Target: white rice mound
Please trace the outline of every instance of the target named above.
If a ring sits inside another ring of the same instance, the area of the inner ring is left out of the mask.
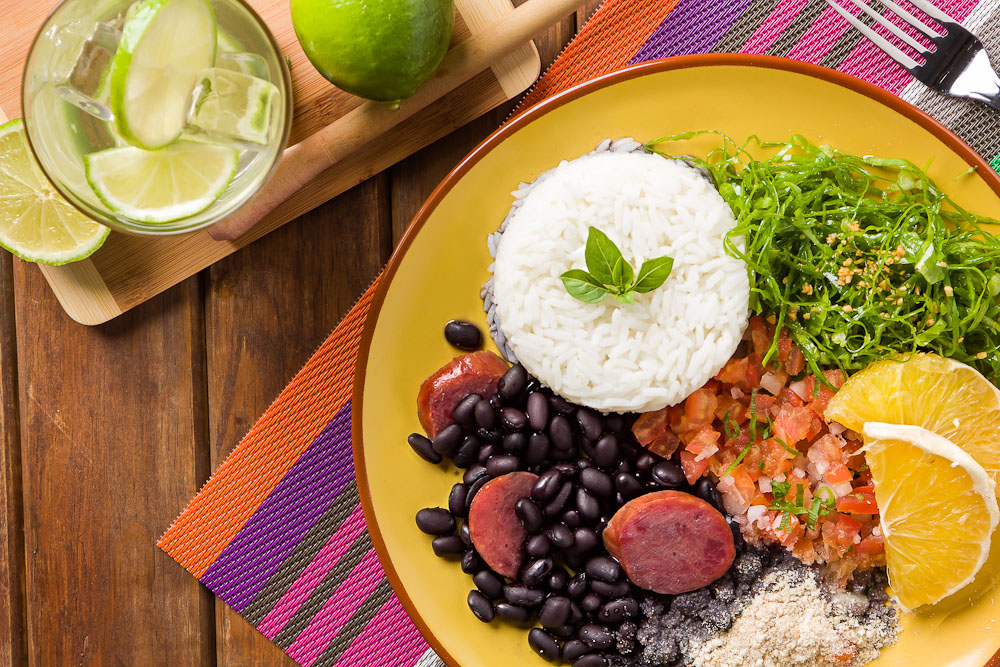
[[[639,151],[634,141],[604,142],[595,152],[562,164],[515,192],[516,201],[498,239],[490,238],[491,250],[495,250],[494,276],[483,289],[501,332],[501,345],[533,375],[565,399],[605,412],[648,412],[678,403],[716,374],[736,350],[748,320],[749,283],[745,263],[726,254],[723,237],[736,224],[731,210],[705,176],[684,163]],[[568,294],[559,276],[570,269],[585,268],[584,251],[590,225],[598,228],[613,240],[636,271],[643,260],[667,255],[674,258],[672,273],[660,288],[636,296],[634,305],[623,305],[610,295],[598,304],[585,303]]]

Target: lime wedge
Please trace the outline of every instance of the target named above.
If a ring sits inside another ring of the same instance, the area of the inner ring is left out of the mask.
[[[192,216],[206,209],[219,198],[237,172],[238,151],[233,147],[188,141],[179,141],[164,149],[152,151],[130,146],[110,149],[83,156],[87,180],[102,202],[117,214],[134,221],[153,223],[165,223]]]
[[[148,149],[155,149],[168,145],[180,135],[185,125],[190,96],[200,71],[214,64],[217,43],[215,15],[208,0],[143,0],[123,26],[121,38],[113,61],[110,102],[118,131],[131,144]]]
[[[28,147],[22,120],[16,119],[0,126],[0,246],[28,261],[56,265],[64,264],[86,258],[102,245],[109,233],[109,229],[85,216],[59,195],[38,168]]]

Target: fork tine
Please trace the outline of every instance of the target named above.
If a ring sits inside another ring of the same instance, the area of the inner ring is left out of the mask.
[[[929,53],[928,49],[904,32],[901,28],[891,23],[880,14],[872,9],[861,0],[848,0],[860,8],[866,14],[912,48],[920,53]]]
[[[919,31],[930,37],[935,38],[945,36],[934,28],[926,24],[915,16],[892,0],[880,0],[882,4],[892,11],[899,17]]]
[[[904,53],[875,32],[843,8],[834,0],[826,0],[828,4],[852,25],[878,46],[888,55],[898,63],[908,70],[916,69],[919,65],[916,61]]]
[[[943,24],[954,23],[958,22],[926,0],[909,0],[913,5],[921,10],[929,16],[937,20]]]

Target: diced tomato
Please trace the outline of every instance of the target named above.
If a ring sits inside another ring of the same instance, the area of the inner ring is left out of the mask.
[[[722,421],[733,421],[738,425],[746,420],[746,409],[741,403],[729,395],[724,393],[718,396],[718,405],[715,412],[715,419]]]
[[[781,438],[788,446],[793,446],[800,441],[806,439],[814,418],[810,409],[803,407],[796,407],[788,403],[782,403],[774,420],[775,435]]]
[[[705,459],[719,451],[719,442],[720,434],[708,426],[704,426],[697,431],[694,438],[685,444],[685,449],[693,454],[701,460]]]
[[[844,464],[837,461],[832,461],[823,476],[828,483],[832,486],[845,482],[850,482],[852,478],[851,472]]]
[[[715,411],[718,406],[718,398],[711,390],[704,387],[692,393],[684,402],[684,415],[690,423],[702,425],[707,424],[711,424],[715,416]]]
[[[748,356],[748,361],[744,380],[747,391],[759,387],[761,379],[764,373],[764,369],[761,362],[762,356],[755,354]]]
[[[780,362],[784,362],[788,360],[792,345],[792,340],[785,330],[783,329],[779,337],[776,359]]]
[[[748,326],[749,339],[754,353],[762,358],[769,348],[771,343],[771,337],[768,333],[763,318],[756,316],[750,319]]]
[[[676,434],[681,435],[688,431],[695,430],[702,425],[693,423],[687,418],[683,405],[676,405],[668,408],[668,424],[670,429]]]
[[[824,417],[825,411],[835,392],[827,385],[817,381],[816,376],[809,376],[806,380],[806,399],[809,405],[816,413],[820,418]],[[823,374],[828,383],[832,385],[835,389],[839,389],[846,380],[843,372],[838,369],[824,371]]]
[[[771,511],[768,515],[770,519],[770,527],[768,531],[783,546],[790,549],[794,547],[799,538],[804,534],[804,528],[798,518],[791,514],[782,515],[782,513]]]
[[[862,555],[869,556],[874,556],[886,553],[885,552],[885,545],[883,540],[879,537],[872,536],[864,539],[855,546],[855,551]]]
[[[763,393],[756,393],[754,414],[755,413],[759,424],[766,424],[771,408],[775,406],[776,402],[776,397]]]
[[[824,541],[831,545],[841,554],[851,547],[855,545],[855,538],[859,537],[860,533],[861,525],[858,521],[846,514],[839,514],[835,523],[828,523],[824,525],[823,531]]]
[[[694,484],[702,475],[709,466],[712,458],[696,461],[696,455],[690,452],[685,449],[680,451],[680,458],[683,471],[689,484]]]
[[[869,486],[855,488],[850,494],[837,499],[837,511],[854,514],[876,514],[879,512],[877,505],[873,487]]]
[[[748,361],[746,357],[739,359],[730,359],[723,367],[715,377],[718,381],[729,384],[735,384],[745,379]]]
[[[744,462],[733,468],[730,474],[734,481],[734,488],[740,495],[748,506],[756,493],[756,487]]]
[[[780,393],[777,398],[779,405],[789,404],[793,407],[801,407],[805,405],[804,401],[792,390],[786,387]]]
[[[793,344],[789,352],[788,359],[785,363],[785,369],[791,377],[795,377],[804,371],[805,367],[805,361],[804,356],[798,346]]]
[[[764,474],[772,478],[788,472],[792,469],[792,460],[796,457],[783,447],[773,438],[764,441],[760,443],[759,448],[761,451],[764,464]]]
[[[810,461],[829,464],[835,462],[842,462],[844,457],[844,439],[829,433],[814,441],[810,446],[807,455]]]
[[[658,455],[668,458],[673,455],[680,443],[678,436],[668,428],[667,419],[667,408],[658,411],[642,414],[633,425],[632,430],[637,442]]]

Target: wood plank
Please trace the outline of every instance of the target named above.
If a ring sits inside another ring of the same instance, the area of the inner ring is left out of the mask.
[[[0,667],[10,667],[27,664],[26,622],[24,604],[24,562],[23,517],[20,460],[20,423],[18,411],[15,319],[12,258],[8,253],[0,252]]]
[[[14,275],[21,437],[29,660],[38,665],[95,664],[148,665],[156,664],[201,665],[212,665],[211,599],[199,584],[154,545],[157,538],[197,490],[198,476],[207,474],[206,463],[198,464],[198,415],[204,371],[200,355],[202,306],[195,279],[103,328],[84,328],[65,317],[37,268],[15,260]]]
[[[243,251],[211,267],[207,297],[208,397],[213,468],[219,465],[360,296],[388,259],[390,244],[388,176],[380,175],[336,198]],[[293,665],[295,663],[220,600],[216,604],[218,665]]]

